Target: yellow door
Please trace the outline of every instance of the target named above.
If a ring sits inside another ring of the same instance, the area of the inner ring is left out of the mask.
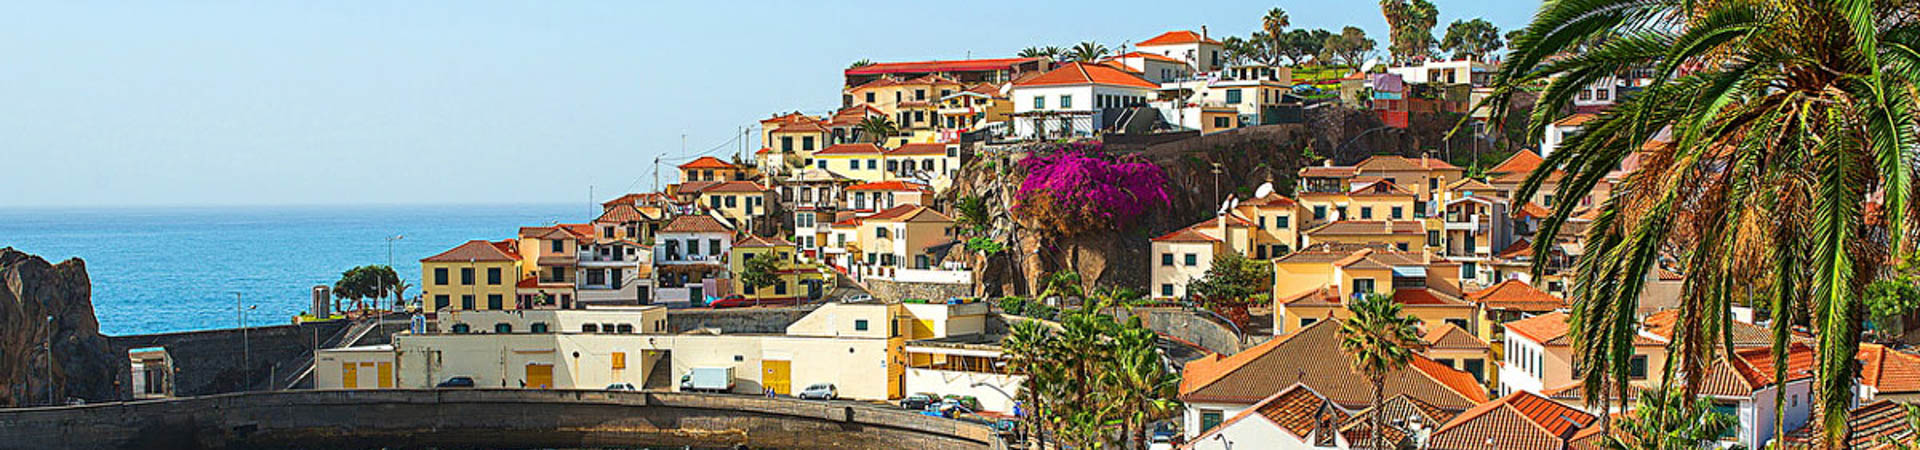
[[[528,388],[547,389],[551,389],[553,382],[553,366],[545,364],[528,364],[525,369],[526,373],[526,383]]]
[[[791,362],[786,360],[763,360],[763,367],[764,373],[762,381],[765,389],[781,395],[789,395],[791,390],[790,368]]]
[[[357,364],[350,362],[342,363],[342,386],[346,389],[356,389],[358,386],[358,381]]]
[[[393,388],[393,372],[391,362],[377,362],[377,374],[378,378],[377,385],[381,388]]]

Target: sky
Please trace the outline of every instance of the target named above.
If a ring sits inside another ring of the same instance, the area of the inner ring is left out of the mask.
[[[653,159],[662,157],[661,184],[674,181],[672,163],[700,154],[726,155],[759,147],[736,137],[776,111],[826,112],[838,105],[841,71],[851,62],[1006,57],[1025,47],[1095,41],[1114,48],[1171,30],[1207,28],[1213,38],[1251,33],[1269,7],[1287,9],[1295,28],[1363,27],[1385,49],[1387,30],[1375,0],[1212,1],[1201,3],[1154,1],[720,1],[480,1],[144,2],[38,1],[0,4],[0,207],[584,203],[653,188]],[[1486,18],[1505,31],[1524,25],[1541,0],[1434,0],[1442,14],[1436,35],[1455,19]]]

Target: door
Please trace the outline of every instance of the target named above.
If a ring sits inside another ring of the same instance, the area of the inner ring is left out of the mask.
[[[697,306],[702,306],[706,304],[703,291],[703,286],[698,285],[688,286],[689,298],[690,304]]]
[[[376,372],[378,377],[377,386],[381,388],[393,388],[393,370],[391,362],[378,362],[376,366]]]
[[[357,364],[352,362],[342,362],[342,387],[345,389],[358,389],[358,377]]]
[[[553,365],[547,364],[527,364],[525,371],[526,387],[538,389],[552,389],[553,381]]]
[[[787,360],[763,360],[763,376],[762,380],[764,389],[782,395],[790,395],[791,386],[790,371],[791,362]]]

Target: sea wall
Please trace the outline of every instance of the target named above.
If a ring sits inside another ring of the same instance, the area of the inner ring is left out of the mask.
[[[751,308],[710,310],[700,309],[670,310],[668,314],[668,327],[676,333],[705,328],[714,328],[728,334],[743,333],[785,333],[786,327],[811,311],[811,307],[789,307],[785,308]]]
[[[0,410],[0,448],[311,448],[436,447],[537,448],[568,447],[712,447],[877,449],[908,448],[975,449],[1005,448],[985,425],[921,415],[909,411],[844,402],[824,402],[713,394],[480,389],[476,390],[343,390],[262,392],[81,406]]]
[[[349,325],[349,321],[340,320],[305,324],[210,330],[156,334],[115,336],[110,338],[111,345],[118,354],[125,355],[131,348],[164,347],[171,359],[173,394],[179,396],[193,396],[233,392],[271,389],[270,382],[307,369],[314,348],[328,341]],[[129,370],[123,356],[120,371]]]

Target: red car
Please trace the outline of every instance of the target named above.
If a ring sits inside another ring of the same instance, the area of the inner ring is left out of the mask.
[[[717,309],[758,306],[789,306],[797,304],[797,300],[789,298],[785,299],[749,299],[739,295],[731,295],[708,304],[709,307]]]

